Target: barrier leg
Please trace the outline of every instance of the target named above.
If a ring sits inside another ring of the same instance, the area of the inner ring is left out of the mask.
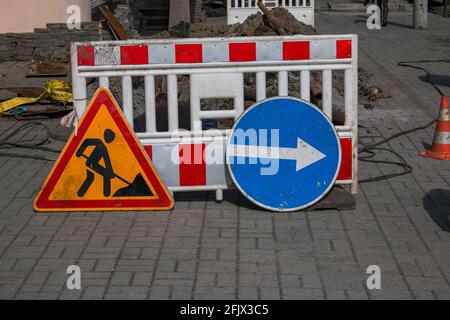
[[[223,200],[223,191],[222,189],[218,189],[217,191],[216,189],[216,201],[218,202],[222,202]]]
[[[351,194],[357,194],[359,189],[358,182],[358,142],[359,144],[358,135],[358,72],[358,37],[354,35],[352,41],[352,55],[353,59],[352,64],[352,88],[349,89],[353,92],[352,96],[351,120],[351,124],[353,140],[353,164],[352,169],[353,182],[351,186]]]

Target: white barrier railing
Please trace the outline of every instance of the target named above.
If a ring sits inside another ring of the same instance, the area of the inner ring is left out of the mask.
[[[308,25],[314,26],[314,0],[262,0],[262,3],[269,9],[277,7],[284,7],[298,20]],[[257,4],[259,0],[227,0],[227,22],[229,25],[237,23],[242,23],[251,15],[255,14],[260,11],[260,10]]]
[[[244,74],[255,73],[257,101],[265,99],[267,94],[266,73],[278,73],[278,96],[288,96],[289,72],[300,73],[300,98],[310,101],[311,71],[322,73],[322,109],[329,118],[333,119],[333,72],[344,72],[345,120],[344,125],[336,127],[341,140],[342,152],[341,169],[336,184],[351,184],[353,193],[357,193],[357,79],[358,47],[356,35],[323,36],[216,38],[73,43],[71,49],[74,105],[79,118],[88,104],[86,78],[98,78],[100,87],[109,87],[109,79],[116,76],[122,79],[122,107],[129,124],[134,126],[132,77],[143,77],[145,81],[145,132],[137,132],[138,137],[148,152],[159,174],[171,191],[216,190],[218,201],[222,196],[222,191],[232,186],[224,163],[212,163],[208,160],[210,150],[223,151],[229,130],[214,130],[202,131],[201,120],[210,119],[238,118],[244,110]],[[190,131],[179,131],[178,102],[178,75],[190,75]],[[155,76],[166,76],[167,93],[168,132],[156,131]],[[209,98],[233,98],[234,109],[210,111],[201,110],[200,101]],[[179,161],[173,161],[175,155]]]

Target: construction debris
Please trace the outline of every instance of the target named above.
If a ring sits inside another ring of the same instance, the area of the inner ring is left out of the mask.
[[[2,90],[6,90],[14,94],[19,97],[29,97],[36,98],[40,96],[45,93],[45,89],[44,88],[34,87],[8,87],[6,88],[2,88]]]
[[[274,27],[278,34],[283,36],[288,34],[286,30],[284,29],[282,20],[277,20],[268,9],[261,1],[258,1],[257,4],[260,9],[263,13],[264,15],[270,22]]]
[[[200,38],[205,37],[228,37],[251,36],[264,36],[279,35],[273,24],[260,12],[259,13],[250,16],[242,23],[237,23],[233,25],[200,23],[194,23],[190,25],[190,37],[196,37]],[[288,35],[294,35],[298,34],[311,35],[317,34],[314,28],[299,21],[287,10],[284,8],[275,8],[270,11],[273,17],[278,21],[282,21],[283,27]],[[162,32],[149,37],[153,39],[176,38],[182,37],[179,32],[172,32],[172,30],[185,29],[186,27],[184,22],[183,25],[171,27],[171,30]]]
[[[99,9],[107,21],[109,27],[117,40],[128,40],[128,35],[124,28],[120,22],[106,5],[104,5],[99,7]]]
[[[68,68],[67,65],[58,65],[44,62],[39,59],[33,58],[27,72],[27,77],[53,77],[66,76],[68,72]]]
[[[359,104],[364,106],[365,108],[372,109],[373,107],[373,103],[377,100],[390,97],[390,94],[385,90],[376,84],[372,79],[372,74],[367,70],[362,67],[358,67],[358,94]],[[344,72],[333,72],[333,82],[335,85],[334,90],[336,90],[339,96],[343,97],[344,93]],[[322,75],[315,73],[315,76],[320,79]]]
[[[124,30],[128,36],[129,39],[136,39],[140,38],[140,35],[138,31],[135,26],[135,22],[133,14],[131,9],[129,5],[117,5],[117,6],[114,11],[114,15],[122,26]]]

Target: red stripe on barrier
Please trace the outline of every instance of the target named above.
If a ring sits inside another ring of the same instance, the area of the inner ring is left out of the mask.
[[[147,45],[140,45],[138,46],[121,46],[120,48],[121,60],[121,64],[124,65],[136,65],[149,64],[148,47]]]
[[[230,43],[229,46],[229,61],[232,62],[237,62],[256,61],[256,43]]]
[[[283,60],[309,60],[310,58],[310,42],[308,41],[296,41],[294,42],[283,42]]]
[[[350,40],[337,40],[336,43],[336,57],[337,59],[341,59],[352,58],[352,41]]]
[[[206,185],[206,164],[203,157],[205,149],[205,144],[179,144],[179,155],[180,159],[179,170],[179,176],[180,186],[202,186]]]
[[[144,149],[147,153],[151,161],[152,160],[153,162],[153,152],[152,147],[151,145],[148,145],[144,146]]]
[[[338,181],[343,180],[352,180],[352,163],[353,159],[352,150],[352,138],[340,138],[342,154],[341,166],[338,175],[337,179]]]
[[[176,63],[202,63],[203,59],[202,46],[202,44],[177,44],[175,47],[175,51]]]
[[[94,66],[95,64],[95,51],[93,46],[81,46],[77,48],[77,54],[78,66]]]

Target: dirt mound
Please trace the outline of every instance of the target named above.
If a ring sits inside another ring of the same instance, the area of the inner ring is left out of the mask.
[[[268,19],[260,12],[250,16],[242,23],[237,23],[233,25],[226,25],[202,23],[194,23],[190,25],[189,34],[184,35],[187,37],[228,37],[251,36],[269,36],[278,35],[276,29]],[[317,34],[314,28],[299,21],[285,8],[275,8],[270,11],[276,20],[282,23],[283,27],[289,35],[295,35],[299,34],[308,35],[312,35]],[[156,39],[167,38],[177,38],[182,37],[180,30],[186,29],[184,23],[173,27],[168,31],[170,32],[164,31],[151,37]]]
[[[296,19],[287,9],[283,8],[277,8],[270,11],[276,20],[282,22],[284,28],[288,34],[293,35],[297,34],[312,35],[317,34],[316,30],[312,26],[304,24]]]

